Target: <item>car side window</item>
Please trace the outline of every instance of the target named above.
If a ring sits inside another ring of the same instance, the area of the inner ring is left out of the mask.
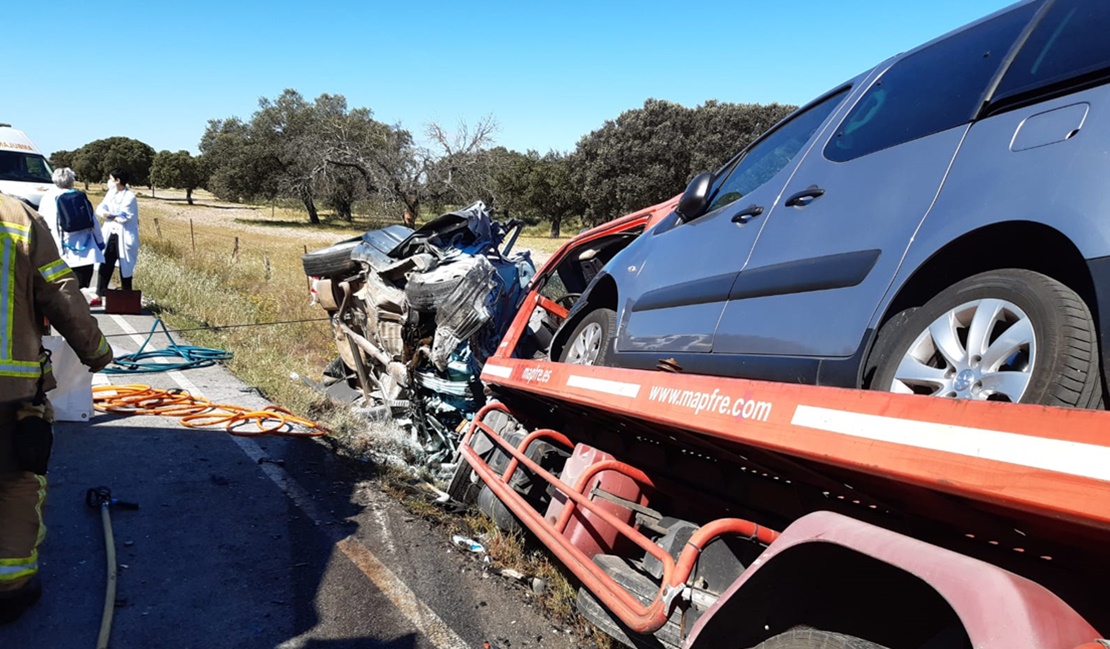
[[[1039,3],[1022,6],[936,43],[897,62],[877,79],[845,118],[823,152],[827,159],[838,162],[845,162],[966,123],[972,119],[979,108],[984,92],[1020,33],[1032,17]]]
[[[1042,90],[1065,88],[1094,79],[1104,79],[1110,69],[1110,40],[1106,36],[1110,26],[1110,3],[1085,0],[1057,0],[1044,16],[1025,43],[1004,76],[995,94],[995,101]]]
[[[716,184],[711,193],[712,201],[708,211],[716,210],[740,199],[768,181],[789,164],[848,93],[847,88],[805,109],[751,147]]]

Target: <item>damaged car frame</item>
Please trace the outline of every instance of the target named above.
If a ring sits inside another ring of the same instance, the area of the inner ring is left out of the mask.
[[[479,377],[486,358],[508,345],[517,357],[546,358],[551,340],[579,296],[608,260],[671,210],[678,197],[585,231],[562,246],[537,274],[529,252],[511,252],[524,224],[515,220],[497,222],[482,202],[438,217],[415,230],[395,224],[305,255],[301,262],[312,283],[313,298],[330,316],[338,356],[325,370],[325,383],[311,385],[370,421],[392,420],[409,434],[420,455],[416,462],[446,479],[455,465],[461,432],[486,399]]]
[[[329,313],[339,356],[325,370],[326,383],[316,386],[333,399],[351,404],[357,413],[371,420],[393,420],[409,431],[427,466],[438,468],[454,459],[459,426],[485,402],[478,376],[484,359],[492,354],[535,270],[528,252],[510,253],[522,225],[519,221],[495,222],[486,206],[479,202],[465,209],[443,215],[414,230],[397,224],[304,255],[304,271],[312,280],[314,300]]]

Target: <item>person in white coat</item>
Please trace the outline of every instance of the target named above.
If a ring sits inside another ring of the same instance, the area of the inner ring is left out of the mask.
[[[58,213],[57,198],[65,193],[79,191],[74,189],[75,175],[72,169],[66,167],[54,170],[52,177],[55,185],[43,195],[38,211],[45,221],[55,240],[61,259],[71,268],[78,280],[80,289],[89,288],[93,274],[95,264],[104,264],[103,250],[105,243],[99,222],[93,219],[93,228],[72,232],[63,232],[58,222]]]
[[[139,249],[139,234],[137,198],[127,185],[129,178],[128,172],[120,167],[110,171],[108,182],[108,193],[96,209],[97,215],[103,217],[103,234],[107,241],[104,257],[104,263],[99,268],[97,295],[103,299],[118,261],[120,271],[121,287],[126,290],[132,290],[132,279]]]

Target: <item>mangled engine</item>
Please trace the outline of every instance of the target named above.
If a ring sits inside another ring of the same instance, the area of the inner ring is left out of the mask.
[[[349,401],[356,410],[373,419],[392,419],[409,431],[424,454],[423,464],[435,469],[453,460],[463,424],[485,403],[479,378],[484,361],[493,354],[535,269],[528,253],[508,254],[521,226],[514,222],[503,224],[492,220],[488,209],[480,201],[466,209],[440,216],[414,231],[398,225],[366,233],[361,237],[304,256],[305,272],[314,278],[316,299],[330,314],[340,357],[324,371],[332,381],[319,387],[334,398]]]

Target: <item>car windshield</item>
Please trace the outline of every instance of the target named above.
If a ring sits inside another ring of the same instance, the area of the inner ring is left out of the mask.
[[[40,154],[27,152],[9,151],[0,151],[0,180],[7,181],[34,182],[48,183],[52,182],[52,170],[44,157]]]

